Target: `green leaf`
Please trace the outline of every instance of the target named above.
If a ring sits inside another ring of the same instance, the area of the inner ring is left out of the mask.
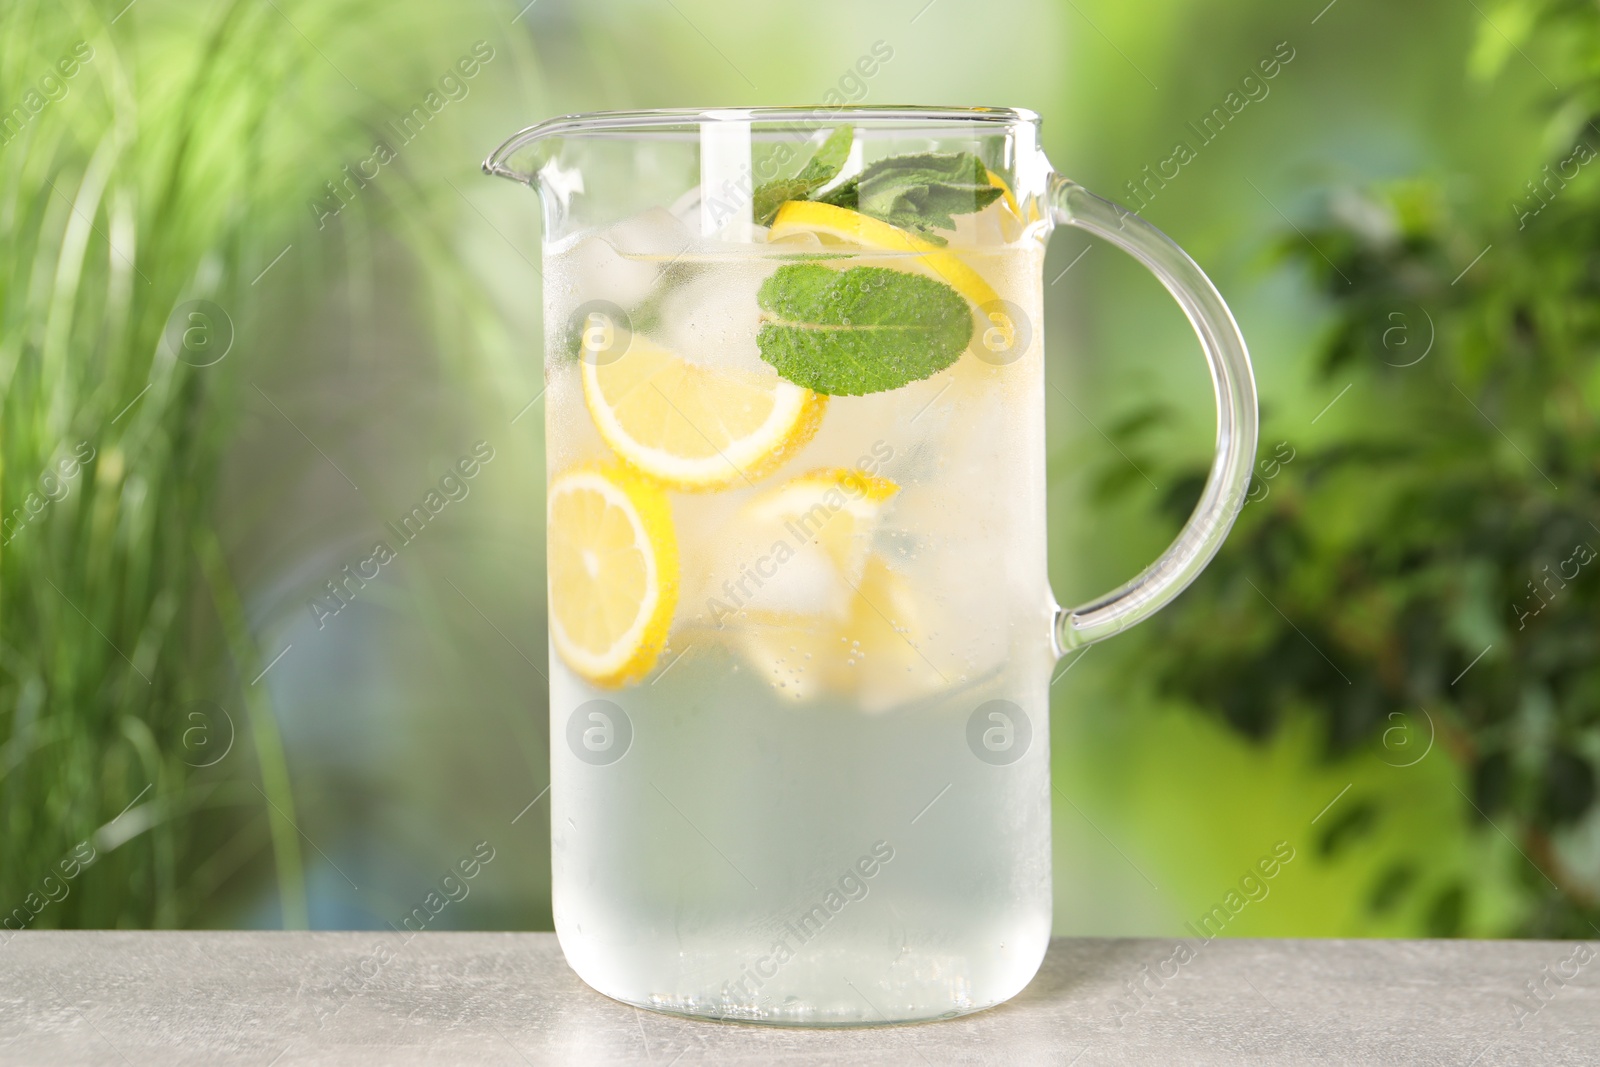
[[[834,179],[843,167],[853,142],[853,129],[847,125],[837,129],[826,139],[795,177],[784,179],[774,179],[758,187],[753,194],[753,215],[757,224],[770,225],[782,203],[791,200],[806,199],[813,192]]]
[[[850,208],[914,232],[933,243],[944,245],[946,239],[930,231],[936,228],[949,229],[954,227],[953,215],[978,212],[1003,194],[1001,189],[989,183],[985,166],[974,154],[966,153],[926,153],[889,157],[869,165],[862,174],[845,182],[819,199],[836,206]]]
[[[762,359],[776,368],[781,377],[817,392],[832,395],[861,395],[894,389],[929,377],[954,363],[968,344],[975,326],[966,301],[950,286],[924,276],[878,267],[856,267],[840,271],[808,262],[782,266],[763,283],[757,298],[764,317],[757,339]]]

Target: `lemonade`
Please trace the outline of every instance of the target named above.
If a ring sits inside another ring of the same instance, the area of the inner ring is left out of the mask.
[[[547,247],[545,275],[550,533],[553,896],[556,927],[571,965],[591,986],[628,1003],[672,1012],[762,1022],[844,1025],[950,1016],[1005,1001],[1033,977],[1049,937],[1051,910],[1047,692],[1052,611],[1046,579],[1042,310],[1043,227],[1031,223],[999,180],[968,156],[905,156],[844,178],[837,132],[787,187],[757,192],[747,240],[702,237],[665,206]]]

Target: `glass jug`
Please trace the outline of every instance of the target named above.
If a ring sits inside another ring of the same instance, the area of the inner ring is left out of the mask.
[[[1039,118],[1024,110],[855,107],[601,113],[550,120],[506,140],[483,167],[536,189],[542,202],[547,444],[553,915],[565,958],[588,985],[627,1004],[685,1015],[792,1025],[855,1025],[951,1017],[1006,1001],[1034,976],[1049,942],[1052,917],[1048,689],[1055,658],[1142,620],[1177,595],[1213,557],[1242,503],[1257,443],[1255,388],[1243,338],[1215,288],[1181,250],[1146,222],[1055,173],[1038,146]],[[1128,251],[1162,280],[1193,324],[1211,372],[1219,414],[1215,460],[1195,514],[1166,554],[1128,584],[1080,608],[1058,608],[1047,587],[1042,263],[1055,224],[1076,225]]]

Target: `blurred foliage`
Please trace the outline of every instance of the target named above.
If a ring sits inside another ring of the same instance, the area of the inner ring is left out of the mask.
[[[391,9],[366,0],[316,4],[15,2],[0,7],[0,238],[0,510],[7,521],[0,549],[0,914],[17,926],[179,926],[217,920],[224,890],[271,888],[273,922],[307,926],[306,845],[278,720],[260,678],[280,648],[261,647],[247,582],[238,578],[236,509],[255,510],[270,493],[225,493],[226,462],[249,409],[293,423],[262,385],[287,333],[267,273],[300,280],[302,315],[337,278],[359,327],[375,258],[404,250],[434,259],[415,319],[426,326],[429,296],[458,341],[464,316],[490,317],[442,237],[469,205],[413,211],[423,193],[397,164],[376,189],[351,177],[348,165],[372,159],[375,135],[403,144],[383,119],[408,114],[435,90],[421,121],[471,90],[455,71],[470,10]],[[401,236],[375,249],[382,226]]]
[[[227,371],[199,366],[234,336],[224,306],[237,308],[262,246],[293,160],[264,152],[296,54],[250,4],[224,4],[140,63],[112,31],[113,16],[79,4],[17,2],[0,16],[0,96],[12,105],[0,160],[0,229],[9,252],[0,282],[1,508],[9,520],[0,563],[0,909],[25,926],[179,925],[202,905],[187,874],[232,826],[266,811],[288,916],[304,916],[292,797],[272,719],[257,690],[248,713],[231,724],[203,699],[213,683],[196,664],[231,661],[246,678],[261,670],[210,523],[216,476],[238,384]],[[241,760],[253,753],[258,773],[229,784],[196,768],[235,737]],[[64,860],[71,855],[99,867],[92,879]],[[74,454],[88,461],[70,477],[62,457]],[[206,300],[195,319],[179,305]]]
[[[1330,406],[1309,422],[1265,418],[1256,480],[1234,533],[1205,578],[1128,644],[1153,670],[1159,693],[1204,709],[1244,736],[1263,741],[1307,714],[1320,723],[1329,760],[1366,752],[1397,769],[1444,757],[1464,769],[1458,815],[1481,836],[1503,834],[1517,846],[1503,858],[1525,891],[1524,916],[1503,933],[1589,937],[1600,915],[1600,813],[1600,635],[1594,611],[1600,568],[1600,178],[1600,7],[1575,0],[1518,3],[1484,26],[1471,71],[1486,80],[1508,62],[1531,62],[1557,86],[1548,102],[1548,162],[1502,213],[1472,218],[1438,182],[1413,180],[1328,192],[1323,220],[1282,236],[1278,258],[1311,276],[1335,314],[1319,357]],[[1477,890],[1470,872],[1427,870],[1447,858],[1420,846],[1372,876],[1367,906],[1375,916],[1420,893],[1428,933],[1465,933]],[[1376,794],[1353,798],[1319,825],[1321,854],[1348,852],[1398,815]],[[1206,471],[1189,469],[1166,495],[1164,510],[1180,520],[1198,495]],[[1143,411],[1121,428],[1131,450],[1156,411]],[[1122,492],[1121,472],[1103,479],[1105,491]]]

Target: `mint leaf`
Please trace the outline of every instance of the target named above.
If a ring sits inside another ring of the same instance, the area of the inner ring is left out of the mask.
[[[822,394],[861,395],[894,389],[929,377],[955,362],[969,343],[975,325],[966,300],[946,284],[924,276],[880,267],[856,267],[840,271],[808,262],[781,266],[762,285],[757,295],[763,321],[756,337],[761,357],[788,380]]]
[[[791,200],[806,199],[813,192],[834,179],[843,167],[853,142],[853,129],[847,125],[837,129],[825,140],[797,175],[792,178],[771,180],[758,187],[753,194],[753,213],[756,224],[770,225],[782,203]]]
[[[856,210],[918,234],[932,243],[943,245],[947,241],[931,230],[954,228],[953,215],[978,212],[1003,194],[1001,189],[989,183],[985,166],[974,154],[962,152],[945,154],[927,153],[889,157],[869,165],[861,175],[848,180],[818,199],[827,203]]]

